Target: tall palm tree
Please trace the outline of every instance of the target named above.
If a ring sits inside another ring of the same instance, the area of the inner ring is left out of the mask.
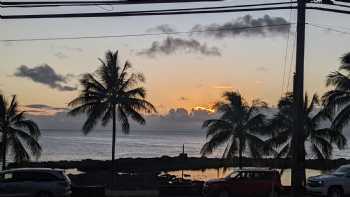
[[[331,157],[333,149],[333,145],[336,145],[339,149],[343,149],[348,142],[342,132],[330,126],[324,126],[320,123],[327,120],[330,125],[332,120],[323,108],[318,109],[319,103],[319,98],[315,93],[310,101],[307,94],[305,94],[303,112],[302,116],[304,117],[304,129],[305,133],[304,138],[305,139],[304,146],[304,154],[319,159],[328,159]],[[292,93],[288,93],[283,97],[281,98],[278,104],[278,110],[279,110],[269,122],[266,129],[271,132],[272,137],[266,141],[271,147],[276,149],[277,153],[276,157],[281,158],[292,158],[291,142],[293,133],[293,120],[294,116],[293,103],[293,97]],[[309,148],[305,148],[306,145]]]
[[[128,134],[130,129],[129,122],[129,117],[141,124],[145,124],[145,120],[141,113],[149,113],[156,112],[155,108],[151,103],[146,100],[146,92],[144,88],[139,85],[145,81],[145,79],[143,75],[139,73],[130,73],[131,64],[129,62],[125,62],[123,66],[119,66],[118,56],[118,52],[107,51],[105,55],[105,60],[100,59],[101,65],[96,72],[95,75],[91,74],[85,74],[80,81],[83,88],[79,96],[70,102],[68,105],[74,108],[68,113],[74,116],[83,113],[87,113],[87,118],[82,128],[84,134],[87,134],[95,127],[99,120],[101,120],[101,125],[106,126],[112,119],[112,129],[113,133],[112,142],[112,171],[115,171],[115,151],[116,129],[116,120],[120,122],[122,130],[125,134]]]
[[[225,92],[223,96],[225,100],[214,105],[215,110],[220,113],[220,117],[217,119],[210,119],[205,121],[202,126],[207,129],[207,137],[208,141],[204,144],[201,150],[201,154],[203,155],[211,154],[214,150],[223,145],[227,145],[223,154],[223,158],[233,158],[238,155],[238,166],[242,168],[242,161],[243,153],[247,153],[254,157],[260,157],[267,152],[264,150],[265,142],[256,135],[258,134],[264,126],[265,114],[260,113],[260,109],[268,107],[266,103],[259,100],[254,100],[250,106],[238,92]]]
[[[333,89],[325,93],[322,98],[324,104],[327,111],[331,113],[334,116],[333,127],[339,130],[344,128],[349,123],[350,119],[350,52],[346,54],[341,58],[341,64],[338,71],[335,71],[329,74],[327,77],[326,85],[333,87]]]
[[[1,143],[2,165],[2,169],[5,170],[6,168],[6,157],[8,153],[12,154],[15,162],[27,161],[31,159],[31,154],[37,158],[40,156],[42,149],[39,143],[38,144],[38,139],[41,134],[39,128],[36,123],[31,120],[26,119],[23,112],[19,112],[18,108],[18,104],[16,100],[16,96],[13,96],[10,105],[7,101],[4,96],[0,93],[0,123]]]

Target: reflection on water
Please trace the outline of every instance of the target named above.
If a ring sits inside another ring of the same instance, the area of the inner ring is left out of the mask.
[[[227,168],[225,171],[222,167],[218,169],[214,169],[196,170],[188,170],[180,171],[182,170],[176,171],[169,171],[168,174],[178,176],[176,177],[181,177],[183,172],[185,178],[189,179],[196,180],[206,181],[210,179],[221,178],[226,176],[237,168]],[[281,178],[282,185],[288,186],[291,185],[291,170],[289,169],[285,169],[287,170],[284,170],[282,175]],[[306,172],[306,177],[320,175],[322,172],[318,170],[307,169]]]

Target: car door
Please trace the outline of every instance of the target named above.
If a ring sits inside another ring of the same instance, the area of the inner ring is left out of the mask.
[[[2,180],[0,184],[0,197],[21,197],[28,196],[28,193],[23,189],[22,184],[20,180],[20,178],[16,172],[7,172],[2,175]]]
[[[348,195],[350,194],[350,172],[347,172],[345,176],[344,175],[344,180],[342,181],[344,185],[343,190],[344,188],[344,192],[347,196]]]
[[[252,195],[250,196],[265,196],[270,193],[270,192],[274,186],[273,183],[273,178],[272,173],[261,171],[263,172],[256,172],[255,175],[254,179],[252,182],[252,188],[254,188],[254,190],[252,190]]]
[[[239,197],[242,197],[249,196],[249,190],[251,190],[248,185],[249,183],[249,173],[247,172],[241,172],[235,177],[231,178],[228,182],[228,187],[231,195]]]

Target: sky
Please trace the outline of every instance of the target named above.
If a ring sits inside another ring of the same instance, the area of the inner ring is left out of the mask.
[[[166,116],[170,114],[171,109],[183,108],[189,112],[211,107],[221,96],[224,91],[240,91],[248,101],[259,98],[274,106],[282,94],[292,88],[291,80],[294,69],[293,41],[295,37],[295,25],[246,31],[217,32],[185,34],[114,38],[19,42],[0,42],[0,91],[7,96],[16,94],[22,107],[38,115],[54,115],[67,107],[67,103],[79,94],[80,87],[78,81],[82,74],[94,72],[100,64],[98,58],[104,58],[104,53],[108,50],[118,51],[122,63],[127,60],[133,65],[132,71],[144,73],[146,80],[145,86],[149,100],[156,106],[160,114]],[[245,25],[295,22],[296,11],[273,11],[171,16],[155,16],[104,18],[0,20],[0,40],[30,38],[63,37],[155,33],[179,31],[208,30],[223,27],[237,27]],[[326,91],[325,82],[326,75],[338,68],[340,57],[350,50],[350,35],[306,25],[305,88],[307,92],[321,95]],[[314,24],[350,32],[350,16],[316,11],[307,11],[307,23]],[[245,3],[242,1],[225,1],[221,3],[194,3],[183,5],[146,5],[113,7],[114,11],[118,10],[176,8],[186,6],[231,5]],[[77,9],[71,8],[59,10],[55,8],[48,12],[104,11],[112,7],[93,7]],[[5,14],[19,13],[44,12],[40,10],[27,11],[13,9],[0,11]],[[262,0],[249,2],[254,3],[267,2]],[[35,113],[39,109],[44,111]]]

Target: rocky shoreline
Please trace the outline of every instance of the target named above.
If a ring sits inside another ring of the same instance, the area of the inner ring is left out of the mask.
[[[185,155],[180,155],[176,157],[165,156],[152,158],[121,158],[116,160],[116,168],[118,172],[133,173],[138,172],[155,172],[181,170],[196,170],[213,168],[232,167],[237,167],[238,159],[236,158],[232,159],[208,158],[188,157]],[[17,163],[10,163],[8,168],[29,167],[53,168],[70,169],[76,169],[82,172],[86,172],[106,170],[110,169],[111,165],[111,160],[97,160],[85,159],[87,160],[75,161],[59,161],[27,162],[19,164]],[[246,167],[260,167],[283,168],[291,168],[291,161],[288,159],[266,159],[243,158],[242,164]],[[350,164],[350,160],[343,159],[327,160],[311,159],[313,160],[306,160],[306,168],[320,170],[326,170],[333,169],[341,165]]]

